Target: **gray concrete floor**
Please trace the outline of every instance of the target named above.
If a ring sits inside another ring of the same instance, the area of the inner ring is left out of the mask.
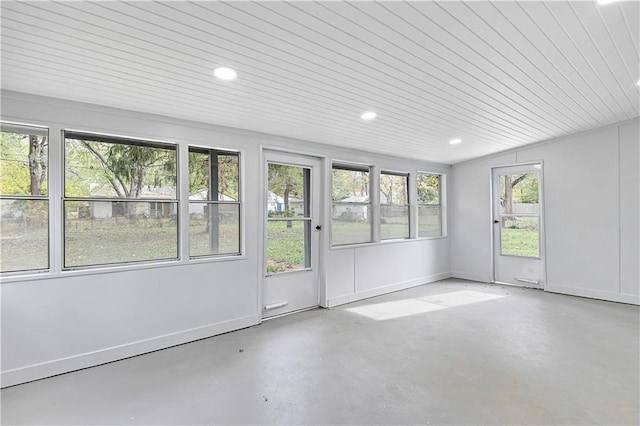
[[[262,325],[93,368],[5,389],[1,391],[3,424],[441,424],[640,424],[639,351],[639,307],[547,293],[541,291],[452,280],[447,280],[327,310],[313,310],[267,321]],[[463,290],[506,296],[501,298],[386,320],[376,320],[354,313],[351,308],[415,298]]]

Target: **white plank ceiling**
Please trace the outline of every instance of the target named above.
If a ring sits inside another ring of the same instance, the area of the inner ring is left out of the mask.
[[[26,2],[2,1],[2,89],[55,97],[264,132],[299,139],[450,164],[515,147],[630,119],[639,116],[639,3],[634,1],[600,5],[593,1],[559,2],[197,2]],[[240,74],[236,81],[224,82],[212,77],[212,69],[221,65],[233,67]],[[360,120],[361,112],[375,110],[379,117],[370,123]],[[463,143],[452,147],[448,140],[462,137]]]

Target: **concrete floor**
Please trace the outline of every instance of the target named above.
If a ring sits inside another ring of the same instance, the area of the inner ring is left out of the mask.
[[[639,351],[640,309],[635,306],[550,294],[541,291],[453,280],[447,280],[328,310],[314,310],[268,321],[259,326],[85,370],[2,390],[2,424],[455,424],[640,424]],[[461,291],[505,296],[469,304],[434,297],[416,302],[417,298]],[[352,311],[357,307],[391,318],[395,313],[424,312],[397,318],[377,320]]]

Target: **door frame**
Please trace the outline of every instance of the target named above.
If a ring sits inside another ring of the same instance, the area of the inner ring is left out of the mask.
[[[303,153],[281,148],[268,146],[261,146],[260,151],[260,215],[260,223],[258,241],[258,257],[259,261],[258,268],[258,290],[257,307],[261,322],[270,319],[313,308],[323,306],[321,297],[325,292],[322,269],[323,265],[324,232],[319,233],[317,252],[317,267],[315,280],[317,284],[317,304],[312,307],[272,316],[265,318],[263,306],[264,288],[265,279],[269,277],[266,271],[267,249],[268,238],[267,233],[267,186],[268,180],[267,171],[268,157],[272,155],[277,157],[282,156],[282,160],[271,161],[276,163],[296,165],[310,167],[302,161],[296,164],[295,158],[309,160],[318,164],[313,166],[312,171],[318,175],[318,186],[315,190],[317,194],[313,195],[313,176],[311,180],[311,188],[310,203],[317,202],[317,217],[313,218],[312,227],[317,224],[321,226],[323,232],[327,229],[324,222],[325,212],[324,213],[325,199],[323,193],[325,174],[325,158],[318,155]],[[300,272],[292,271],[283,274],[295,274]],[[292,161],[287,161],[285,157],[291,157]]]
[[[489,201],[490,223],[490,229],[491,255],[490,259],[491,263],[491,282],[496,283],[521,287],[528,287],[544,290],[547,283],[546,238],[545,202],[544,185],[544,160],[533,160],[531,161],[499,165],[490,167],[489,173],[490,193]],[[504,168],[534,166],[539,164],[538,175],[538,192],[540,208],[540,212],[539,216],[540,220],[539,230],[540,246],[540,259],[542,262],[542,281],[539,286],[520,284],[505,283],[496,281],[496,244],[494,219],[496,219],[496,214],[494,206],[495,188],[496,182],[494,182],[494,170]]]

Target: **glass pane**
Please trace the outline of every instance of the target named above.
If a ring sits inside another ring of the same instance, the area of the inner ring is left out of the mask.
[[[417,173],[417,180],[418,204],[439,205],[440,203],[440,175],[421,173]]]
[[[539,217],[506,216],[501,218],[501,254],[507,255],[533,257],[540,258],[539,246]]]
[[[332,210],[332,231],[331,235],[333,245],[339,245],[372,242],[371,230],[370,207],[365,205],[334,204]]]
[[[396,175],[381,173],[380,178],[380,204],[387,204],[404,205],[408,204],[408,177],[405,175]]]
[[[539,214],[540,210],[539,204],[538,181],[538,177],[537,173],[524,173],[526,174],[508,175],[504,175],[500,176],[500,190],[501,214]]]
[[[442,235],[441,214],[441,206],[418,206],[418,237],[436,237]]]
[[[48,244],[48,200],[0,200],[0,210],[1,214],[0,223],[0,271],[4,272],[48,269],[49,265]]]
[[[332,169],[332,200],[344,202],[356,202],[369,203],[369,172],[363,171],[336,169]]]
[[[240,206],[237,204],[215,204],[191,202],[189,205],[189,228],[190,256],[199,256],[225,254],[239,254],[240,250]]]
[[[238,155],[231,153],[223,153],[213,150],[205,152],[201,149],[190,149],[189,156],[189,188],[191,200],[230,201],[239,201],[239,176]],[[215,176],[218,178],[210,181],[210,176]]]
[[[268,164],[268,190],[267,205],[268,217],[309,217],[309,211],[308,198],[310,170],[306,168],[295,166],[275,164]]]
[[[72,267],[164,259],[176,259],[178,255],[178,245],[177,202],[162,202],[76,201],[64,201],[65,221],[64,264],[66,268]]]
[[[409,238],[409,207],[405,206],[381,205],[380,210],[380,219],[381,225],[380,236],[381,240],[390,239]]]
[[[176,150],[156,147],[72,139],[66,138],[65,143],[65,197],[150,198],[176,200]]]
[[[309,241],[310,233],[310,224],[308,220],[298,221],[267,221],[268,240],[267,245],[267,273],[270,274],[298,270],[310,267],[310,261],[306,247],[306,241]]]
[[[36,134],[18,133],[3,130],[0,134],[0,195],[25,195],[46,196],[48,183],[48,137],[40,131]]]

